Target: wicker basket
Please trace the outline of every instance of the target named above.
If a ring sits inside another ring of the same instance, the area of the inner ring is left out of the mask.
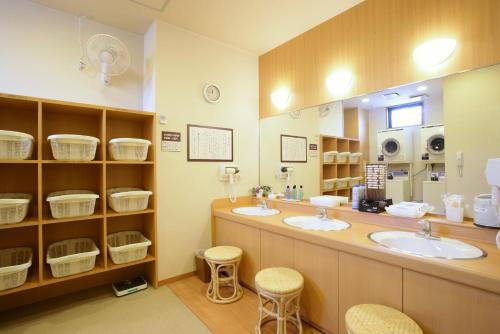
[[[32,154],[34,138],[30,135],[25,133],[13,131],[0,130],[0,160],[24,160],[30,158]]]
[[[148,248],[152,243],[139,232],[137,231],[124,231],[107,235],[108,248],[111,259],[116,264],[121,264],[141,260],[146,257]]]
[[[51,267],[52,275],[57,278],[78,274],[92,270],[95,266],[96,257],[100,252],[91,238],[78,238],[76,239],[70,239],[54,243],[49,246],[47,252],[47,262]]]
[[[32,263],[32,259],[33,253],[31,248],[23,247],[18,248],[0,249],[0,291],[17,287],[23,285],[26,281],[28,270]]]

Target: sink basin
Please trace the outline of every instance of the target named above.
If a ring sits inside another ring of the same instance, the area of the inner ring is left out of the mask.
[[[382,231],[369,234],[369,238],[373,241],[385,247],[394,251],[417,256],[444,259],[474,259],[487,256],[480,248],[458,240],[447,238],[426,238],[413,232],[395,231]]]
[[[265,209],[261,207],[254,206],[252,207],[241,207],[232,209],[232,213],[233,212],[237,214],[249,216],[271,216],[279,214],[281,212],[278,210],[269,208]]]
[[[283,221],[286,224],[295,227],[301,228],[307,230],[332,231],[338,231],[347,229],[351,226],[350,224],[340,220],[324,218],[321,218],[317,216],[296,216],[292,217],[284,218]]]

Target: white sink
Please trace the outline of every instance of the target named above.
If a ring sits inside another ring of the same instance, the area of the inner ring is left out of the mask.
[[[332,231],[338,231],[347,229],[351,226],[350,224],[340,220],[324,218],[321,218],[317,216],[296,216],[292,217],[284,218],[283,221],[286,224],[295,227],[301,228],[307,230]]]
[[[271,216],[279,214],[280,212],[279,210],[268,208],[267,209],[260,207],[255,206],[251,207],[241,207],[232,209],[232,213],[233,212],[237,214],[249,216]]]
[[[473,259],[487,256],[480,248],[458,240],[446,238],[428,238],[418,235],[414,232],[394,231],[382,231],[372,233],[368,236],[371,240],[394,251],[422,257],[445,259]]]

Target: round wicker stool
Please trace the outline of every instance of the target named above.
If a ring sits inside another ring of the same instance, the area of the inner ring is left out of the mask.
[[[234,302],[240,299],[243,294],[243,290],[238,281],[238,269],[242,254],[242,250],[239,248],[231,246],[218,246],[206,250],[204,254],[206,260],[211,269],[211,280],[206,295],[210,301],[221,304]],[[223,297],[220,290],[224,287],[233,287],[233,294],[228,297]]]
[[[270,321],[277,320],[277,334],[286,334],[286,326],[288,321],[297,327],[299,333],[302,333],[302,325],[299,313],[300,307],[300,297],[304,284],[304,280],[300,273],[292,269],[281,267],[275,267],[262,270],[256,274],[255,281],[259,299],[259,319],[256,328],[256,333],[261,334],[261,326]]]
[[[350,334],[423,334],[423,332],[416,322],[403,313],[395,309],[386,306],[374,304],[362,304],[351,307],[346,313],[345,318],[347,332]]]

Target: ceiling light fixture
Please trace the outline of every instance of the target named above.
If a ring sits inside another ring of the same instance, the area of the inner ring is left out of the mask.
[[[419,91],[425,91],[427,90],[427,86],[423,85],[419,86],[418,86],[416,90]]]
[[[353,84],[354,78],[353,74],[350,71],[343,69],[337,70],[331,73],[326,79],[326,84],[329,91],[332,95],[336,96],[340,96],[344,95],[349,92]]]
[[[370,99],[368,98],[364,98],[360,101],[363,103],[369,103],[370,101]]]
[[[282,87],[275,91],[271,94],[271,98],[273,105],[277,108],[281,110],[286,108],[289,104],[291,97],[290,91],[286,88]]]
[[[415,48],[413,54],[413,58],[416,64],[423,68],[433,68],[441,64],[447,60],[454,52],[456,48],[457,44],[456,39],[450,38],[438,38],[427,41],[421,44]]]

